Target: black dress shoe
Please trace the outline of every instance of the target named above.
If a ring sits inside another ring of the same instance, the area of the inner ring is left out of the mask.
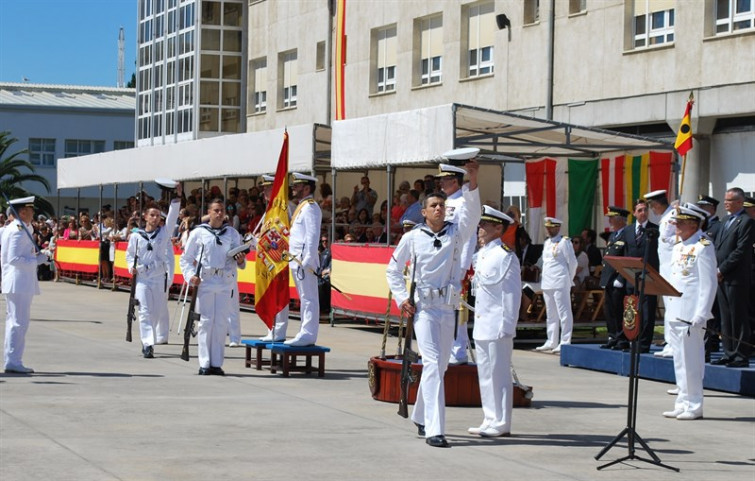
[[[721,358],[711,362],[710,364],[713,365],[727,365],[732,360],[723,357]]]
[[[142,350],[144,359],[145,358],[154,358],[153,350],[153,346],[144,346]]]
[[[726,364],[726,367],[739,368],[743,368],[749,367],[749,362],[746,360],[733,360],[735,361],[731,361]]]
[[[201,368],[200,366],[198,373],[198,375],[210,375],[210,368]]]
[[[449,447],[449,443],[448,442],[443,435],[438,435],[440,436],[434,436],[426,439],[426,443],[431,446],[436,447],[440,447],[444,448]]]
[[[639,348],[639,352],[642,353],[649,353],[650,351],[650,346],[640,346]]]
[[[627,350],[630,348],[630,344],[628,342],[624,341],[618,341],[612,348],[613,350],[624,351],[622,350]]]
[[[425,432],[425,426],[416,422],[414,423],[417,428],[417,431],[418,435],[424,437],[426,433]]]
[[[617,341],[614,339],[609,339],[606,343],[600,346],[601,349],[611,349],[616,345]]]
[[[211,375],[215,375],[224,376],[225,374],[221,367],[210,367],[209,370],[209,374]]]

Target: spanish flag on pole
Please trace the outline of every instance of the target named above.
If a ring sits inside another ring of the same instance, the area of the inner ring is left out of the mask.
[[[694,98],[691,92],[687,103],[685,113],[680,126],[674,146],[680,155],[684,156],[692,148],[693,144],[691,122],[691,109],[694,103]]]
[[[258,315],[269,328],[273,328],[276,314],[289,304],[290,299],[289,286],[289,271],[288,262],[283,260],[283,252],[288,250],[290,222],[288,214],[288,135],[287,130],[284,134],[283,143],[276,171],[270,199],[261,229],[256,251],[255,310]]]

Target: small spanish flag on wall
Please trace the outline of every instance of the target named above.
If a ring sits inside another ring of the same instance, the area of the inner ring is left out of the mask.
[[[691,125],[691,109],[694,103],[694,98],[691,92],[687,103],[685,113],[680,125],[674,146],[679,154],[683,156],[693,147],[693,135]]]

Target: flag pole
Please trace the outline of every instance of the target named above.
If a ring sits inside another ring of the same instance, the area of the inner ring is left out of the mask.
[[[681,200],[682,195],[684,186],[685,170],[686,166],[687,154],[685,153],[682,157],[681,178],[681,180],[679,188],[678,198]]]

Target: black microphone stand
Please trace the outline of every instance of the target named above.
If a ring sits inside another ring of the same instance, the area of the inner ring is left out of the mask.
[[[597,461],[618,442],[626,436],[628,453],[627,455],[598,467],[598,470],[629,460],[635,459],[666,468],[679,473],[679,469],[662,463],[660,459],[636,431],[638,385],[639,381],[638,371],[640,358],[639,345],[637,337],[631,340],[627,417],[627,426],[594,457]],[[641,271],[635,272],[635,290],[639,292],[638,308],[641,316],[640,320],[641,324],[647,321],[642,314],[645,298],[645,281],[647,274],[647,266],[649,255],[649,248],[652,243],[651,239],[659,234],[656,229],[648,229],[644,232],[647,237]],[[639,443],[652,459],[643,458],[636,454],[635,441]],[[642,325],[639,330],[642,331]]]

